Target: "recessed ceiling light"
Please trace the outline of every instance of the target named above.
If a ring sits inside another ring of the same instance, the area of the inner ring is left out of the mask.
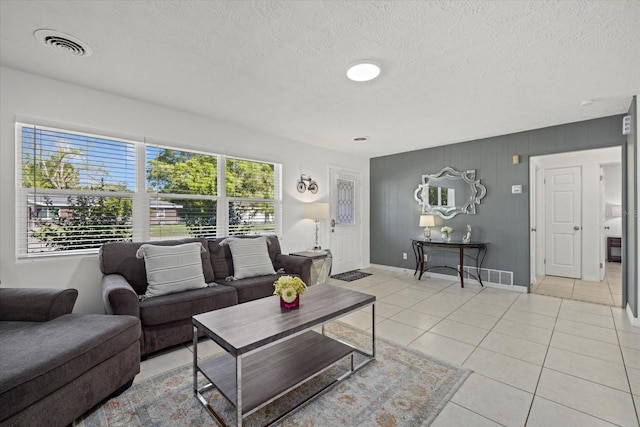
[[[347,71],[347,76],[350,80],[358,82],[363,82],[372,80],[376,78],[380,73],[380,66],[372,61],[367,60],[365,61],[359,61],[355,63],[350,65]]]
[[[57,31],[48,29],[40,29],[34,32],[34,35],[37,40],[46,46],[58,52],[74,56],[91,56],[93,53],[92,49],[83,41],[71,35]]]
[[[357,137],[352,140],[355,142],[363,142],[368,140],[369,138],[367,136],[363,136],[361,137]]]

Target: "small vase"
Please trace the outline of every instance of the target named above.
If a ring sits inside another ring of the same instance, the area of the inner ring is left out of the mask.
[[[443,233],[443,235],[442,236],[444,241],[449,242],[450,242],[451,238],[450,234],[448,233]]]
[[[280,304],[281,308],[290,310],[299,308],[300,296],[301,295],[297,294],[295,300],[289,303],[285,301],[280,296]]]

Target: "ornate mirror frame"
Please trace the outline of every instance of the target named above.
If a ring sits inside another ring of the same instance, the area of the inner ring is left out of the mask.
[[[480,183],[480,180],[475,178],[476,170],[469,170],[460,172],[450,167],[446,167],[436,174],[427,174],[422,176],[422,182],[414,192],[414,198],[421,207],[424,214],[435,214],[445,219],[450,219],[459,214],[463,214],[476,215],[476,205],[479,205],[481,200],[486,194],[486,187]],[[461,206],[433,206],[429,204],[429,187],[432,180],[448,179],[461,180],[469,185],[471,192],[468,200]]]

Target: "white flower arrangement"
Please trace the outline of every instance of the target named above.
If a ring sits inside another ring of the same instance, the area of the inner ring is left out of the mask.
[[[440,231],[441,231],[442,234],[450,234],[455,230],[452,227],[448,226],[443,226]]]
[[[274,295],[280,296],[285,302],[290,303],[294,301],[298,295],[302,295],[307,289],[306,285],[299,277],[289,276],[282,276],[274,282],[274,289],[275,287]]]

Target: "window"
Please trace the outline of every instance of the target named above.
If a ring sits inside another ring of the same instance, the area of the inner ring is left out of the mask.
[[[186,236],[211,237],[217,236],[217,156],[154,146],[146,146],[146,190],[149,194],[151,217],[161,209],[165,209],[163,220],[151,221],[150,228],[150,238],[155,239],[173,238]]]
[[[132,194],[135,182],[134,144],[130,142],[26,125],[20,125],[18,135],[21,143],[20,158],[21,179],[18,194],[23,235],[18,239],[19,255],[50,253],[60,251],[79,251],[94,250],[107,241],[130,239],[132,234]]]
[[[226,195],[229,201],[228,218],[228,229],[230,235],[247,234],[276,233],[278,229],[275,219],[276,200],[275,195],[279,186],[275,186],[276,165],[272,164],[232,158],[227,158],[225,166],[226,170]]]
[[[429,205],[434,206],[455,206],[455,188],[439,187],[435,187],[429,186]]]
[[[281,165],[152,145],[112,138],[17,123],[20,170],[18,186],[20,212],[18,231],[18,256],[30,256],[60,253],[94,252],[106,241],[131,240],[133,235],[138,240],[152,240],[186,237],[210,237],[240,234],[281,234]],[[144,163],[136,164],[136,152]]]

